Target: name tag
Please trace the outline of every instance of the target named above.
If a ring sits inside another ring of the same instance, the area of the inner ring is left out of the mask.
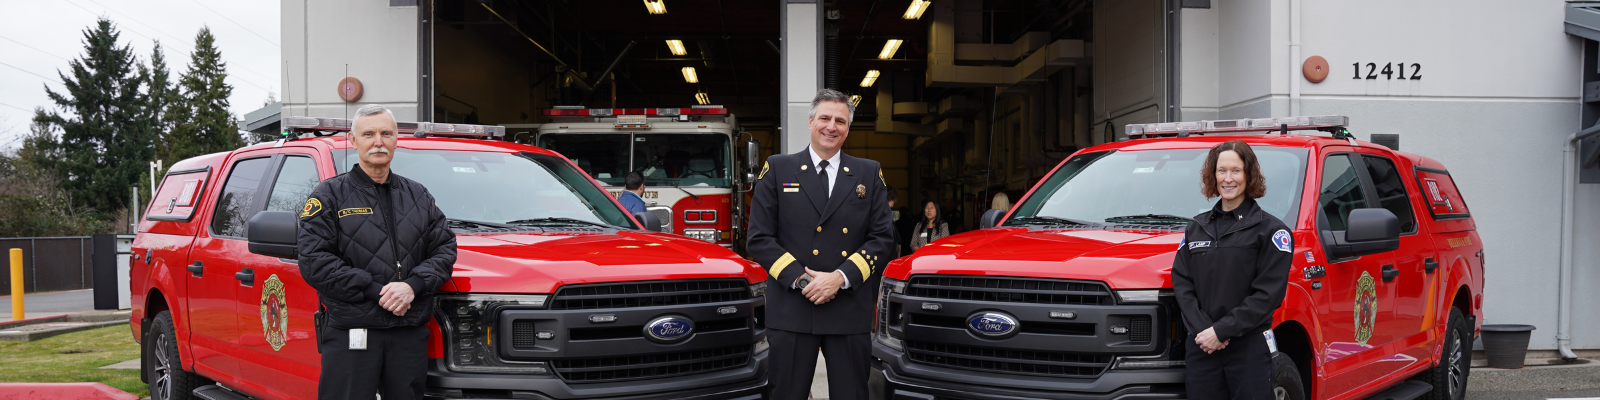
[[[1198,241],[1189,243],[1189,247],[1191,250],[1201,248],[1205,248],[1210,247],[1211,243],[1210,241]]]
[[[339,211],[337,216],[341,218],[353,215],[364,215],[373,213],[372,209],[368,207],[363,207],[361,208],[348,208],[340,210]]]
[[[799,188],[795,187],[792,187],[788,188],[784,188],[783,192],[788,193],[794,193],[799,192]]]
[[[349,329],[349,350],[367,350],[367,332],[365,328]]]

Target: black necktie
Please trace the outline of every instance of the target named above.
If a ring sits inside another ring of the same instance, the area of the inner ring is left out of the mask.
[[[819,176],[822,176],[825,180],[827,177],[826,170],[829,165],[829,161],[823,159],[818,165],[818,172]]]

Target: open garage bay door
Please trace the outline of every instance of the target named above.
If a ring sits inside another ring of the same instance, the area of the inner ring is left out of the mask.
[[[1094,36],[1097,42],[1093,49],[1094,60],[1093,121],[1097,142],[1114,141],[1123,134],[1124,125],[1135,123],[1165,122],[1172,119],[1176,94],[1176,64],[1170,54],[1177,54],[1176,43],[1168,32],[1176,32],[1176,22],[1171,17],[1177,6],[1172,0],[1094,0]]]

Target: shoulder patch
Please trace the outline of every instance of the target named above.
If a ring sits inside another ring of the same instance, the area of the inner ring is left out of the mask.
[[[1285,252],[1292,252],[1292,239],[1290,234],[1286,230],[1280,229],[1274,233],[1271,240],[1278,250]]]
[[[319,199],[312,197],[307,200],[304,206],[300,217],[305,218],[314,216],[320,212],[323,208],[323,206]]]
[[[760,180],[764,178],[765,174],[769,171],[770,167],[769,163],[764,161],[762,169],[759,174],[757,179]]]
[[[887,183],[882,173],[882,169],[881,166],[878,170],[878,177],[880,178],[880,182],[886,187],[888,187]]]

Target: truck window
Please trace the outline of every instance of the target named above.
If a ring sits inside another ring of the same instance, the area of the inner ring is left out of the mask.
[[[1412,205],[1400,174],[1395,165],[1389,158],[1369,155],[1364,157],[1365,165],[1369,176],[1375,187],[1380,206],[1391,211],[1400,220],[1400,229],[1402,233],[1415,233],[1417,225]]]
[[[729,139],[722,135],[696,134],[637,134],[634,140],[633,170],[641,172],[645,179],[645,186],[672,186],[729,187],[728,168]]]
[[[320,182],[314,160],[309,157],[292,155],[285,158],[272,187],[267,204],[266,211],[300,211],[311,193]]]
[[[1354,209],[1367,208],[1367,202],[1356,171],[1346,154],[1329,155],[1324,162],[1318,205],[1328,224],[1322,230],[1337,231],[1346,230],[1349,213]]]
[[[168,174],[163,180],[146,211],[145,218],[152,221],[189,221],[193,212],[198,206],[198,199],[206,187],[205,183],[208,176],[209,168],[197,169],[199,170],[180,171]]]
[[[236,162],[230,171],[215,208],[211,223],[211,233],[216,236],[245,237],[245,223],[253,213],[254,200],[266,171],[270,165],[270,157],[259,157]]]

